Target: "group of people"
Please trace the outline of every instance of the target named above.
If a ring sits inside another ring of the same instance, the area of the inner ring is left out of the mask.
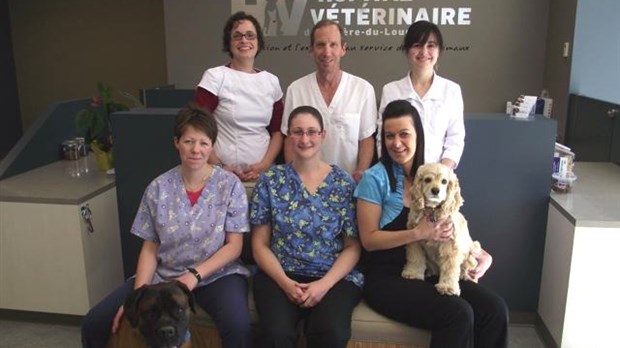
[[[444,43],[437,25],[422,21],[411,24],[403,41],[409,67],[407,77],[384,85],[378,109],[372,84],[339,68],[346,51],[342,26],[326,19],[315,24],[310,34],[310,48],[317,70],[291,83],[284,98],[277,76],[255,68],[255,59],[264,46],[263,32],[255,17],[239,11],[229,18],[223,30],[223,49],[231,58],[229,64],[207,70],[196,88],[195,103],[182,109],[176,117],[174,143],[182,163],[153,180],[144,193],[131,232],[144,240],[135,275],[88,312],[82,326],[83,347],[104,347],[111,334],[117,331],[123,312],[123,300],[134,288],[173,279],[184,283],[195,295],[196,303],[213,317],[224,347],[295,347],[301,320],[308,347],[345,347],[351,335],[351,314],[362,297],[371,308],[391,319],[432,332],[431,347],[507,347],[508,310],[503,298],[476,282],[461,281],[462,296],[441,296],[434,287],[437,277],[417,281],[400,277],[405,260],[405,244],[420,240],[448,240],[454,230],[450,220],[431,221],[424,218],[414,229],[407,229],[406,222],[410,203],[409,190],[418,167],[426,162],[440,162],[454,169],[458,165],[464,146],[463,102],[459,85],[437,75],[435,68]],[[259,340],[253,340],[247,303],[249,276],[259,317]],[[252,275],[240,259],[244,233],[251,232],[251,248],[258,270]],[[489,268],[493,258],[482,250],[472,277],[479,280]],[[241,181],[256,181],[249,201]],[[284,164],[274,164],[280,152],[284,153]],[[376,149],[380,161],[372,166]]]

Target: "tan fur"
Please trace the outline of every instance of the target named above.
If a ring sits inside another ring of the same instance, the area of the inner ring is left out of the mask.
[[[406,263],[401,274],[403,278],[424,280],[426,274],[431,275],[439,275],[439,280],[435,287],[439,293],[447,295],[460,295],[459,279],[475,281],[468,275],[468,271],[476,267],[477,262],[471,253],[480,249],[480,243],[472,241],[468,229],[466,220],[459,210],[463,203],[457,176],[451,169],[439,163],[428,163],[419,168],[410,191],[412,198],[407,227],[413,229],[424,216],[425,208],[438,206],[434,212],[434,217],[438,220],[451,217],[454,227],[453,238],[448,242],[422,241],[411,243],[406,247]],[[428,200],[433,188],[446,196],[442,202],[435,203]]]

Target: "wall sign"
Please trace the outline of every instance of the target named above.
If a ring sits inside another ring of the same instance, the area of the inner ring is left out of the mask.
[[[466,26],[472,24],[472,7],[420,7],[420,1],[406,0],[231,0],[231,12],[244,11],[256,17],[261,24],[266,36],[308,36],[313,25],[320,20],[327,19],[337,21],[344,26],[346,37],[352,37],[403,36],[410,24],[416,21],[425,20],[444,26]]]

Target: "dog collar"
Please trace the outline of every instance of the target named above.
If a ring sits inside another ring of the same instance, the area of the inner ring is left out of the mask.
[[[181,346],[175,346],[172,348],[178,348],[185,345],[185,343],[191,340],[191,334],[189,330],[187,330],[184,336],[184,340]]]
[[[191,339],[191,334],[189,330],[187,330],[184,336],[184,340],[181,346],[176,346],[173,348],[178,348],[185,345],[185,343],[190,341]]]

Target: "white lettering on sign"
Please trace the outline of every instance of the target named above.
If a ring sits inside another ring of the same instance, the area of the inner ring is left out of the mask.
[[[344,26],[395,25],[410,25],[415,21],[423,20],[432,22],[439,25],[471,25],[471,19],[470,21],[471,8],[467,7],[461,8],[420,8],[416,10],[412,8],[332,8],[309,9],[314,23],[324,19],[337,21]]]
[[[301,28],[302,20],[309,15],[312,25],[322,20],[327,19],[339,22],[348,30],[359,30],[367,36],[394,35],[394,30],[407,27],[416,21],[426,20],[438,25],[453,26],[466,26],[471,25],[472,7],[413,7],[413,0],[231,0],[231,12],[244,11],[255,16],[261,25],[266,36],[289,36],[306,35],[310,28]],[[401,27],[386,29],[385,26]]]

